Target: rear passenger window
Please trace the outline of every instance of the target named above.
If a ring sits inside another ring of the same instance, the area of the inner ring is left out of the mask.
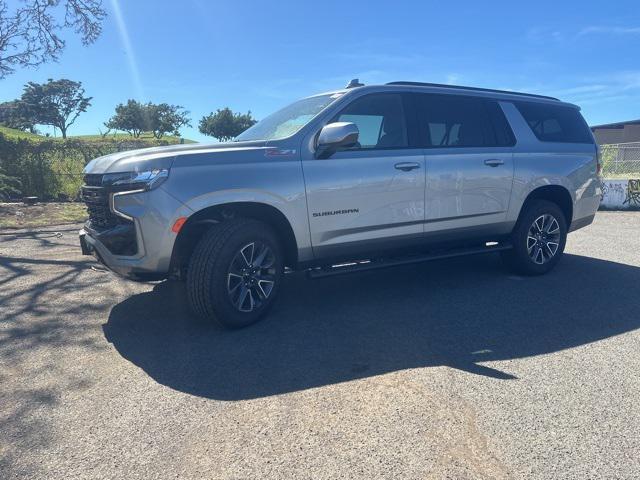
[[[465,97],[450,95],[420,94],[418,102],[418,116],[420,124],[420,143],[425,146],[438,148],[451,147],[483,147],[496,145],[496,137],[490,122],[484,99],[477,97]]]
[[[522,102],[514,102],[516,107],[522,115],[533,132],[540,141],[551,142],[574,143],[594,143],[588,128],[588,127],[577,109],[569,106],[555,105],[544,103]]]
[[[398,94],[370,94],[355,100],[350,104],[333,121],[354,123],[359,128],[359,144],[357,148],[369,149],[404,148],[408,146],[407,131],[403,106],[402,97]]]

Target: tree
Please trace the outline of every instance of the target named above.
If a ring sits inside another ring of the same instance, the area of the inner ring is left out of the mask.
[[[181,106],[165,104],[167,103],[155,104],[151,103],[143,104],[132,99],[125,104],[119,104],[116,108],[116,114],[104,124],[109,129],[125,131],[137,139],[143,131],[151,132],[158,139],[162,138],[165,134],[170,133],[179,136],[179,128],[186,126],[190,126],[190,121],[188,117],[189,112],[185,110]]]
[[[255,124],[256,120],[252,118],[250,111],[245,114],[236,113],[232,112],[230,108],[226,107],[223,109],[219,109],[214,113],[209,114],[201,119],[199,125],[199,131],[206,135],[212,136],[220,141],[227,141],[237,136],[244,131]]]
[[[188,116],[189,112],[185,110],[180,106],[163,103],[157,105],[149,103],[145,106],[147,115],[146,116],[148,122],[148,130],[152,132],[155,138],[159,139],[167,133],[172,133],[177,136],[180,136],[179,129],[185,126],[191,126]]]
[[[90,105],[91,97],[84,97],[85,91],[81,83],[65,79],[55,80],[49,79],[47,83],[41,84],[30,82],[26,85],[20,101],[32,110],[37,124],[53,126],[60,129],[63,138],[67,138],[67,130],[75,121],[81,113],[85,112]]]
[[[72,30],[79,35],[84,45],[92,44],[101,34],[103,21],[107,14],[102,5],[102,0],[24,0],[20,3],[14,2],[17,6],[10,11],[6,0],[0,0],[0,79],[14,72],[16,68],[33,67],[57,59],[65,47],[65,40],[60,36],[61,30]]]
[[[13,101],[5,102],[0,104],[0,125],[15,129],[36,133],[35,127],[37,120],[35,113],[27,104],[19,100],[15,100]]]
[[[108,128],[115,130],[126,131],[135,138],[139,137],[141,133],[147,129],[148,122],[146,118],[145,106],[137,101],[131,99],[125,104],[120,104],[115,107],[116,114],[103,124]]]

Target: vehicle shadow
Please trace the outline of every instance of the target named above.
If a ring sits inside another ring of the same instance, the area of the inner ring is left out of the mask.
[[[639,328],[640,267],[568,254],[553,272],[543,277],[527,278],[506,274],[496,256],[471,257],[368,272],[305,282],[300,274],[287,275],[281,297],[266,320],[239,331],[227,331],[199,321],[188,313],[183,285],[174,281],[157,284],[152,291],[134,296],[115,306],[103,328],[106,338],[125,357],[163,385],[194,395],[223,400],[248,399],[301,390],[416,367],[446,366],[499,379],[515,379],[514,375],[485,366],[479,362],[519,358],[550,353],[603,339]]]

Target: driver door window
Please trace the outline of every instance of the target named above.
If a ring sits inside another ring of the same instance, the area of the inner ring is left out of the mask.
[[[402,148],[408,147],[407,131],[401,96],[397,94],[379,94],[377,95],[368,95],[354,101],[341,112],[334,121],[355,123],[359,130],[359,143],[355,149],[379,149]]]

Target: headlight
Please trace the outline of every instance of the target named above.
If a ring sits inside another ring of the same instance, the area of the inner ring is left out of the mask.
[[[169,173],[169,169],[156,169],[148,171],[136,172],[112,173],[103,175],[102,185],[111,187],[115,190],[121,191],[126,190],[150,190],[156,188],[168,178]]]

